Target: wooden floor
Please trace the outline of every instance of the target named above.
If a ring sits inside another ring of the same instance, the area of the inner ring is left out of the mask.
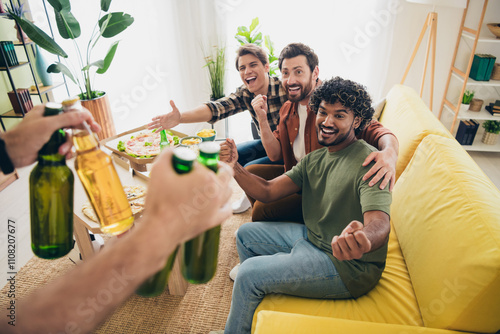
[[[7,222],[9,218],[15,222],[16,256],[16,271],[20,269],[33,255],[31,251],[30,241],[29,192],[29,175],[33,166],[30,166],[18,169],[19,179],[2,191],[0,193],[0,263],[7,264]],[[471,152],[469,153],[490,179],[491,179],[498,189],[500,189],[500,153]],[[77,178],[74,182],[79,182]]]

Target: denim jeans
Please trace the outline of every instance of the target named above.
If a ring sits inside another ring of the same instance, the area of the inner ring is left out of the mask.
[[[343,283],[332,261],[325,253],[308,241],[306,226],[302,224],[277,222],[255,222],[242,225],[237,232],[236,243],[241,265],[234,283],[230,313],[225,328],[225,333],[250,333],[254,312],[265,295],[272,294],[283,294],[304,297],[327,299],[340,299],[351,298],[350,294]],[[273,301],[278,304],[282,302],[280,295],[272,295]]]
[[[237,149],[239,157],[237,162],[244,167],[254,164],[283,164],[282,160],[274,162],[269,159],[265,150],[262,143],[261,139],[254,140],[248,141],[237,145]]]

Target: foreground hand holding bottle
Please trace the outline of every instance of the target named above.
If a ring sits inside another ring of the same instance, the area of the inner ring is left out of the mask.
[[[31,230],[31,244],[33,253],[40,258],[53,259],[66,255],[73,247],[73,209],[74,177],[72,172],[66,164],[65,156],[58,153],[58,149],[66,140],[66,133],[61,129],[53,133],[50,139],[39,152],[38,163],[33,169],[30,175],[30,208]],[[63,112],[62,104],[50,102],[45,105],[44,118],[57,115]]]
[[[219,225],[182,244],[180,249],[181,263],[181,270],[184,277],[188,282],[196,284],[202,284],[211,280],[215,274],[217,266],[220,235],[220,225]],[[205,166],[215,172],[217,172],[219,159],[220,146],[214,142],[202,142],[199,147],[199,156],[198,161]]]
[[[174,252],[170,255],[164,268],[148,279],[136,290],[136,294],[146,297],[154,297],[162,293],[166,288],[169,276],[172,269],[178,250],[178,246]],[[184,147],[179,147],[174,150],[172,161],[174,170],[179,174],[184,174],[188,173],[192,170],[194,161],[196,160],[196,154],[191,149]]]

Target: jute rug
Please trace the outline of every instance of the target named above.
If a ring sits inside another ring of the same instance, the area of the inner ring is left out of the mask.
[[[209,283],[202,285],[190,285],[185,296],[171,296],[166,292],[156,298],[145,298],[133,295],[110,315],[107,320],[96,329],[93,333],[201,333],[205,334],[212,330],[223,329],[229,312],[230,307],[233,283],[229,278],[229,271],[239,262],[235,246],[235,239],[234,234],[237,228],[244,223],[251,221],[250,210],[242,214],[234,215],[223,223],[221,231],[218,265],[216,275]],[[33,257],[18,273],[16,280],[16,297],[22,298],[35,289],[41,287],[57,277],[76,267],[68,257],[50,261]],[[239,199],[242,194],[242,189],[233,181],[232,185],[233,193],[232,201]],[[0,305],[6,305],[8,288],[6,285],[0,292]]]

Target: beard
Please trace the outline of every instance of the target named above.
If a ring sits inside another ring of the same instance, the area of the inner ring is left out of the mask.
[[[307,83],[305,87],[304,87],[300,84],[295,84],[290,86],[286,85],[284,87],[287,94],[287,99],[292,102],[298,102],[303,100],[311,93],[313,85],[312,80],[312,75],[311,73],[309,82]],[[301,94],[292,98],[289,93],[289,88],[293,88],[296,87],[300,87]]]
[[[352,123],[348,131],[344,134],[338,136],[334,141],[330,142],[325,141],[320,138],[320,132],[321,128],[326,128],[332,130],[333,130],[333,128],[325,127],[321,125],[317,126],[316,129],[319,144],[326,147],[338,145],[342,143],[348,138],[350,134],[353,129],[353,125]]]

